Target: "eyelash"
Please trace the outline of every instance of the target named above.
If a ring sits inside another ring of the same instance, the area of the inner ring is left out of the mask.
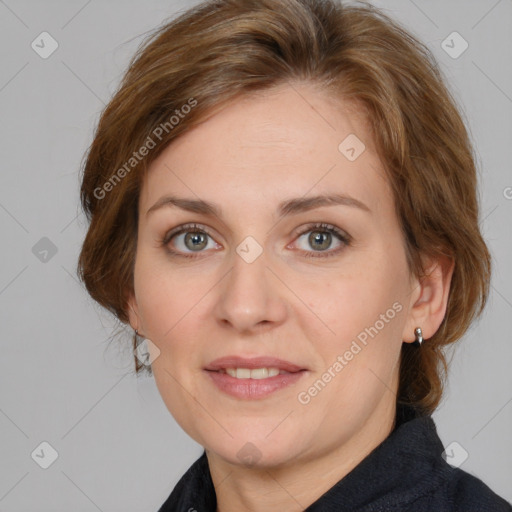
[[[304,257],[309,258],[325,258],[335,256],[346,247],[351,245],[352,238],[347,234],[331,224],[321,223],[314,223],[307,226],[301,231],[295,235],[298,238],[309,232],[314,231],[327,232],[333,234],[345,245],[333,251],[313,251],[305,252]],[[204,233],[213,239],[213,237],[206,227],[198,224],[187,224],[177,228],[166,234],[160,243],[172,256],[177,256],[192,259],[200,257],[200,253],[196,254],[184,253],[171,249],[167,246],[173,238],[181,234],[191,232],[198,233]]]

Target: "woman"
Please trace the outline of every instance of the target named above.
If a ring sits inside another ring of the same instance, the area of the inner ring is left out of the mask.
[[[134,352],[145,338],[150,359],[135,357],[137,372],[149,364],[164,402],[180,426],[206,450],[177,485],[160,511],[303,510],[391,511],[512,510],[511,506],[475,477],[447,464],[431,415],[440,401],[445,364],[443,347],[460,339],[487,302],[491,265],[489,252],[479,230],[475,166],[465,126],[428,50],[393,21],[372,7],[351,7],[319,0],[217,0],[197,6],[154,33],[133,59],[120,88],[103,113],[84,167],[81,201],[91,223],[80,255],[79,272],[93,298],[134,329]]]

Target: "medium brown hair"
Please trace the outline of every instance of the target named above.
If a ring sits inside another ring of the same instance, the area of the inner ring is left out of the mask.
[[[143,177],[150,164],[172,141],[237,97],[291,82],[314,84],[337,98],[355,102],[366,112],[377,152],[386,170],[393,192],[410,270],[419,277],[423,274],[421,256],[447,255],[455,261],[445,318],[435,335],[419,348],[404,342],[401,355],[398,403],[408,403],[425,414],[431,413],[440,401],[446,369],[445,346],[461,338],[487,301],[491,270],[491,258],[478,226],[477,176],[472,146],[461,115],[433,56],[426,47],[396,22],[371,5],[347,6],[333,0],[212,0],[196,6],[156,30],[138,47],[118,90],[102,113],[84,165],[80,201],[90,223],[79,259],[78,272],[91,296],[124,323],[128,323],[127,298],[133,291],[139,193]],[[152,146],[143,158],[134,158],[134,151]],[[136,373],[142,368],[135,357]]]

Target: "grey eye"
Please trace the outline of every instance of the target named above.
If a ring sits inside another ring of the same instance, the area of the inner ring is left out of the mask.
[[[208,235],[204,233],[198,232],[189,232],[185,234],[184,242],[186,247],[192,251],[200,251],[206,247],[208,243]]]
[[[311,231],[308,238],[308,242],[313,249],[321,250],[325,250],[329,248],[331,244],[332,240],[332,234],[328,232],[324,231],[320,231],[316,230],[317,231]]]

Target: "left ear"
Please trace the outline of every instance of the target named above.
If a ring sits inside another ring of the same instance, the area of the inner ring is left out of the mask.
[[[409,305],[408,317],[405,323],[402,338],[403,342],[412,343],[416,340],[414,332],[417,327],[421,327],[425,341],[430,338],[437,332],[445,316],[451,281],[455,264],[454,259],[446,256],[441,256],[434,259],[430,258],[425,259],[425,276],[413,279],[411,285],[411,301]]]

